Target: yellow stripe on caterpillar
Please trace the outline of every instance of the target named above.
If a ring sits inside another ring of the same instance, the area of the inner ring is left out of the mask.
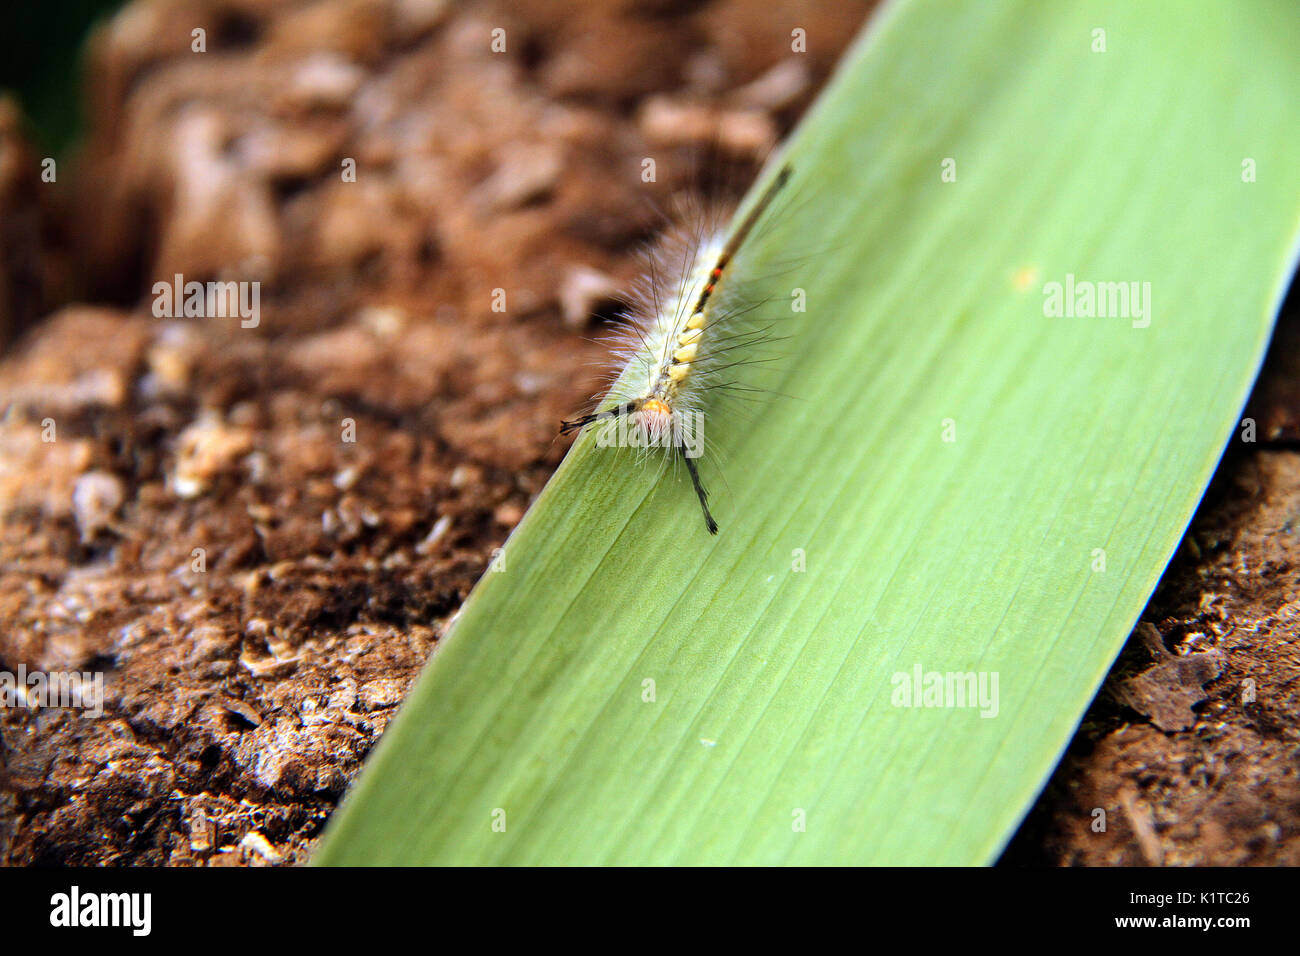
[[[561,434],[616,420],[631,423],[625,444],[641,448],[662,447],[683,460],[710,535],[719,531],[696,460],[706,449],[699,429],[705,414],[713,415],[714,402],[729,390],[753,392],[760,391],[729,370],[767,360],[749,357],[748,351],[769,340],[768,328],[750,314],[767,300],[753,299],[758,276],[743,274],[733,278],[733,259],[792,174],[789,165],[782,167],[742,221],[727,231],[702,221],[697,229],[685,227],[675,231],[649,264],[649,274],[633,297],[630,334],[624,345],[625,364],[604,399],[592,413],[561,424]],[[625,442],[620,428],[615,445]]]

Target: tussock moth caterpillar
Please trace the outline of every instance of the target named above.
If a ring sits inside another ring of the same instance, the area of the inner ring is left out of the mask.
[[[703,451],[703,419],[723,391],[752,391],[731,373],[740,366],[757,362],[748,352],[768,337],[769,328],[754,323],[755,304],[747,302],[730,269],[739,251],[791,177],[791,167],[786,164],[734,230],[713,229],[695,237],[684,233],[675,238],[680,251],[650,255],[648,272],[625,314],[632,334],[621,351],[625,364],[595,412],[561,424],[561,435],[598,423],[632,430],[630,444],[642,448],[662,447],[685,463],[710,535],[719,532],[696,461]]]

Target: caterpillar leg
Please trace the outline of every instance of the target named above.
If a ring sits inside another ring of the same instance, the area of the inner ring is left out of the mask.
[[[718,526],[708,507],[707,501],[708,495],[701,482],[694,459],[686,455],[686,447],[681,443],[678,447],[686,464],[704,516],[707,529],[711,535],[716,535],[718,531]]]
[[[631,414],[637,411],[640,406],[640,402],[630,402],[605,411],[587,415],[573,421],[561,421],[560,435],[564,435],[584,427],[595,422]]]

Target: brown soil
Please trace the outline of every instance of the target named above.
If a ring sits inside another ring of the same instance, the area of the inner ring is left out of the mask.
[[[87,69],[92,125],[78,164],[45,185],[12,104],[0,104],[0,337],[11,341],[0,369],[0,669],[99,670],[107,674],[106,716],[89,721],[66,709],[0,709],[0,863],[259,864],[300,861],[473,583],[562,457],[554,428],[596,389],[590,313],[611,314],[610,291],[633,275],[636,252],[710,151],[725,190],[744,188],[770,145],[794,124],[863,20],[860,6],[775,0],[447,3],[442,0],[325,0],[291,2],[132,3],[94,39]],[[1184,730],[1158,730],[1138,708],[1174,724],[1200,692],[1174,666],[1131,685],[1150,659],[1135,640],[1006,858],[1027,863],[1300,862],[1300,786],[1297,782],[1297,554],[1300,523],[1300,368],[1278,347],[1252,407],[1262,441],[1235,449],[1147,615],[1169,653],[1217,649],[1222,668]],[[154,317],[154,282],[259,279],[261,319]],[[790,30],[807,30],[808,53],[791,55]],[[643,158],[656,158],[658,182],[641,183]],[[1108,810],[1106,833],[1090,831],[1095,807]],[[207,52],[190,51],[194,28],[206,28]],[[491,51],[492,29],[505,29],[506,52]],[[1255,702],[1241,703],[1244,678],[1255,679]]]

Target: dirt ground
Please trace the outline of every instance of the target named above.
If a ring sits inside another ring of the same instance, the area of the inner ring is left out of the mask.
[[[13,103],[0,105],[0,497],[0,669],[105,671],[106,716],[90,721],[67,709],[0,709],[0,863],[259,865],[300,862],[471,586],[563,456],[555,426],[593,393],[604,348],[589,341],[635,263],[678,191],[695,184],[704,149],[723,172],[705,187],[737,194],[810,102],[864,18],[863,5],[772,0],[448,3],[443,0],[322,0],[131,3],[93,38],[86,69],[90,127],[83,151],[48,184]],[[1258,442],[1234,444],[1180,554],[1124,654],[1051,782],[1004,857],[1008,864],[1300,863],[1300,659],[1295,642],[1300,625],[1300,318],[1290,309],[1248,414],[1258,420]],[[156,317],[153,285],[180,273],[187,280],[260,281],[257,326],[229,318]],[[806,30],[807,53],[791,54],[793,29]],[[644,158],[656,158],[657,182],[641,183]],[[201,26],[207,50],[190,48]]]

